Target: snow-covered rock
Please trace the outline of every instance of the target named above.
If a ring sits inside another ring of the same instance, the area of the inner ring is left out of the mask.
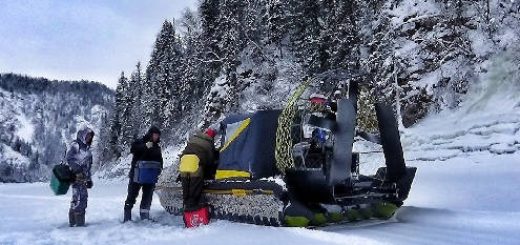
[[[76,138],[76,130],[83,125],[91,126],[97,134],[107,119],[108,114],[111,107],[113,92],[101,84],[85,82],[48,81],[42,78],[30,78],[25,76],[10,74],[0,74],[0,182],[20,182],[46,180],[49,176],[49,169],[62,160],[67,146]],[[93,148],[96,155],[99,147],[99,133],[94,139]]]

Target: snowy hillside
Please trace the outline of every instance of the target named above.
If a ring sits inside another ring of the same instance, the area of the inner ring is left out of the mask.
[[[33,78],[10,74],[0,74],[0,182],[20,182],[44,180],[49,176],[49,166],[61,162],[66,146],[75,139],[77,128],[82,125],[87,125],[91,127],[97,132],[105,122],[112,102],[113,92],[103,85],[90,82],[82,82],[50,81],[40,78]],[[94,149],[97,149],[99,140],[94,140]]]
[[[491,70],[496,58],[508,54],[511,61],[520,58],[519,41],[520,2],[505,0],[477,1],[443,1],[437,0],[405,1],[397,0],[375,1],[360,1],[289,0],[283,1],[253,0],[236,1],[200,0],[196,10],[186,10],[182,17],[172,22],[167,19],[160,28],[148,64],[142,66],[139,62],[133,71],[122,74],[117,86],[113,117],[107,126],[111,140],[103,144],[103,176],[123,176],[130,143],[152,123],[163,129],[162,140],[165,148],[182,145],[190,131],[208,126],[217,119],[236,112],[240,113],[269,108],[281,108],[298,85],[308,78],[323,78],[325,74],[344,82],[356,81],[360,86],[358,127],[365,131],[375,131],[377,123],[371,106],[376,99],[383,99],[395,105],[402,126],[411,127],[431,114],[459,108],[471,91],[478,88],[479,81]]]
[[[519,150],[520,146],[520,63],[517,53],[502,53],[494,57],[485,68],[490,71],[481,76],[479,81],[466,96],[458,109],[454,110],[445,110],[437,114],[432,114],[424,120],[421,124],[407,130],[403,143],[408,146],[410,160],[442,160],[457,157],[463,157],[474,152],[487,153],[498,155],[505,154],[511,154]],[[432,151],[431,156],[426,156],[423,151]],[[420,151],[419,155],[415,153],[416,148]]]
[[[160,205],[156,195],[152,207],[152,215],[158,222],[136,222],[121,224],[123,203],[126,193],[126,183],[122,181],[111,181],[97,180],[90,194],[86,228],[68,228],[67,223],[67,213],[70,196],[54,197],[46,183],[26,184],[0,184],[0,216],[4,220],[0,224],[0,244],[144,244],[350,244],[520,244],[520,205],[520,198],[518,177],[520,173],[520,95],[518,60],[510,59],[504,54],[489,64],[489,73],[481,77],[477,86],[468,93],[460,108],[430,115],[420,123],[403,131],[402,137],[407,163],[418,168],[417,174],[409,198],[393,219],[385,222],[347,224],[320,228],[313,230],[298,228],[276,228],[234,223],[226,221],[213,221],[210,225],[195,229],[184,229],[181,218],[170,216]],[[377,147],[365,147],[376,153],[362,154],[362,161],[368,161],[364,169],[372,169],[378,166],[382,157]],[[134,217],[138,214],[135,208]]]

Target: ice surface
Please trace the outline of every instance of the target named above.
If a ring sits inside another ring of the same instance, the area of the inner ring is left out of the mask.
[[[518,177],[520,173],[520,154],[513,154],[496,156],[488,153],[461,158],[457,157],[444,161],[431,162],[423,161],[408,162],[419,169],[408,200],[391,222],[364,226],[342,225],[315,230],[295,228],[276,228],[234,223],[226,221],[214,221],[208,226],[195,229],[184,229],[181,218],[171,216],[165,212],[158,202],[158,196],[154,197],[151,215],[158,221],[153,223],[137,221],[121,224],[123,204],[126,193],[126,184],[121,182],[96,183],[94,188],[89,192],[89,206],[87,210],[87,228],[68,228],[67,223],[67,212],[71,194],[64,196],[54,196],[46,183],[20,184],[0,184],[0,218],[0,244],[218,244],[476,244],[518,244],[520,240],[520,225],[517,221],[520,217],[520,198]],[[133,212],[134,220],[138,215],[137,206]]]

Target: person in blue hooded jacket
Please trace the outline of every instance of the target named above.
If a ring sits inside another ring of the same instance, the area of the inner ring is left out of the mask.
[[[72,184],[72,199],[69,214],[69,226],[85,226],[85,212],[87,207],[88,195],[87,189],[92,188],[93,184],[91,177],[92,154],[90,148],[95,134],[92,129],[86,127],[77,132],[77,138],[72,143],[66,153],[66,160],[68,165],[75,176],[75,180]]]

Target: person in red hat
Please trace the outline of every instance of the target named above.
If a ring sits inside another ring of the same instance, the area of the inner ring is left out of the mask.
[[[218,135],[219,129],[218,124],[214,124],[202,132],[199,132],[190,137],[185,148],[182,153],[180,160],[179,169],[182,184],[183,194],[183,208],[184,212],[183,217],[185,224],[187,228],[208,224],[210,219],[208,206],[203,198],[202,194],[205,176],[208,177],[216,168],[216,161],[218,158],[218,152],[215,147],[214,142],[215,135]]]

